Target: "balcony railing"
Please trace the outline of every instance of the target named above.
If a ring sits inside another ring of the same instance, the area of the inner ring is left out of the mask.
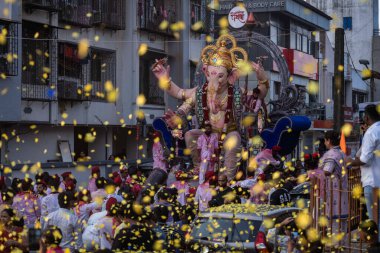
[[[201,33],[209,33],[211,29],[211,25],[210,22],[211,18],[211,14],[207,6],[207,1],[205,0],[191,0],[190,4],[191,16],[191,24],[193,25],[201,21],[202,23],[202,27],[201,29],[193,30],[195,29],[191,30],[194,32]]]
[[[55,11],[59,10],[58,1],[59,0],[23,0],[24,6],[30,9],[40,9],[50,11]]]
[[[28,100],[45,101],[49,101],[56,100],[56,88],[54,87],[50,87],[46,85],[42,85],[24,84],[23,82],[21,89],[21,95],[23,100]]]
[[[8,76],[16,76],[18,73],[18,23],[6,22],[0,21],[0,29],[1,33],[7,34],[6,43],[0,46],[0,74]]]
[[[85,96],[83,92],[83,86],[87,83],[88,79],[89,67],[89,60],[87,59],[82,60],[78,58],[77,53],[77,45],[69,43],[59,43],[58,50],[58,81],[57,85],[58,91],[58,99],[63,100],[85,100],[89,99],[89,96]]]
[[[126,14],[126,0],[93,0],[93,25],[99,25],[104,28],[119,30],[125,30]]]
[[[165,105],[164,97],[164,93],[155,82],[149,86],[149,92],[147,98],[147,104],[160,105]]]
[[[374,29],[374,30],[373,34],[374,32],[373,36],[377,37],[380,36],[380,29]]]
[[[177,1],[167,0],[142,0],[138,2],[138,23],[140,29],[157,33],[161,33],[167,35],[171,35],[172,33],[169,26],[164,29],[160,29],[160,24],[165,20],[170,23],[174,23],[177,21],[176,4]]]
[[[97,49],[91,49],[91,53],[92,57],[91,59],[90,82],[92,86],[91,92],[90,96],[92,100],[105,101],[105,83],[110,80],[115,87],[116,85],[116,53],[112,51],[101,50]]]
[[[92,0],[59,0],[59,4],[60,10],[59,15],[59,19],[64,22],[70,24],[77,25],[83,27],[91,27],[92,25],[92,15],[93,9]]]

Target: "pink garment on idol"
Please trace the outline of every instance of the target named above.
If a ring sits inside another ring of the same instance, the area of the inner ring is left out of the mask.
[[[88,191],[90,191],[90,193],[95,192],[97,190],[98,190],[96,186],[96,178],[91,178],[88,185]]]
[[[153,169],[158,168],[162,169],[163,171],[167,172],[167,168],[164,156],[164,151],[161,143],[159,142],[155,142],[153,145],[152,151],[153,155]]]
[[[212,156],[218,148],[218,135],[214,133],[213,133],[209,136],[208,136],[205,134],[201,135],[198,139],[197,144],[197,148],[201,150],[201,162],[205,160],[208,161],[210,161],[212,157]]]
[[[331,208],[331,200],[332,202],[332,211],[333,219],[342,218],[347,218],[348,212],[348,195],[347,191],[348,187],[348,173],[345,162],[345,155],[338,146],[332,148],[325,153],[320,160],[319,168],[326,172],[330,173],[332,175],[326,177],[326,200],[326,213],[329,217]],[[331,189],[333,193],[331,195]]]
[[[198,203],[199,209],[199,211],[204,211],[209,207],[208,203],[212,198],[212,188],[210,188],[209,182],[206,182],[198,186],[195,196],[195,202]]]
[[[14,198],[12,208],[18,211],[20,215],[24,216],[25,225],[29,228],[33,228],[35,224],[36,221],[40,218],[41,214],[41,206],[39,198],[37,196],[30,192],[22,192],[17,194]]]
[[[258,166],[259,167],[263,169],[268,165],[270,164],[274,165],[278,165],[280,162],[273,158],[271,149],[265,149],[260,152],[259,152],[255,158],[256,162],[257,162]]]
[[[235,176],[236,172],[237,164],[240,159],[237,155],[241,150],[241,137],[239,131],[230,131],[226,136],[224,140],[224,144],[225,143],[232,138],[236,140],[236,145],[232,148],[224,149],[224,165],[226,169],[220,172],[227,176],[228,180],[232,180]],[[205,133],[199,129],[193,129],[186,132],[185,137],[186,147],[191,150],[191,155],[193,162],[195,168],[199,168],[200,159],[198,155],[197,148],[197,140]]]
[[[183,206],[186,204],[186,197],[189,193],[189,185],[187,182],[183,181],[175,181],[171,186],[171,187],[175,187],[178,191],[178,195],[177,199],[179,203]]]

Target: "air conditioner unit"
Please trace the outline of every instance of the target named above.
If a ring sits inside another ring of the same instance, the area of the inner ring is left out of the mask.
[[[59,80],[58,83],[58,98],[68,100],[81,100],[81,96],[82,95],[78,94],[78,90],[79,86],[77,82],[63,80]]]

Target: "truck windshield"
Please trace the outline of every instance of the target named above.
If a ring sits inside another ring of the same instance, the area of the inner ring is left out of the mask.
[[[193,239],[198,239],[211,241],[216,242],[253,242],[256,236],[263,221],[257,220],[246,220],[234,218],[235,219],[217,218],[201,218],[197,220],[196,219],[191,235]]]

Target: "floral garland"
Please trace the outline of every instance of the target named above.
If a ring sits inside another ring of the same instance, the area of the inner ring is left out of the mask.
[[[204,116],[203,118],[203,122],[201,123],[209,122],[210,118],[209,109],[207,103],[207,98],[208,84],[207,82],[203,85],[202,90],[202,107]],[[233,102],[233,94],[234,88],[233,90],[233,85],[229,84],[228,89],[228,96],[226,114],[224,122],[225,125],[229,125],[228,124],[231,118],[233,118],[232,112]]]

